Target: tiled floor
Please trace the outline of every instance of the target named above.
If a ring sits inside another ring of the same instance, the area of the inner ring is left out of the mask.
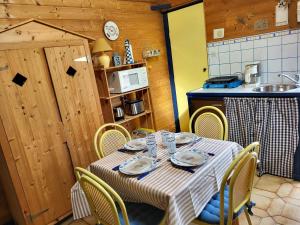
[[[252,198],[256,203],[256,207],[253,208],[254,216],[251,217],[252,225],[300,225],[300,182],[296,182],[292,180],[269,175],[265,175],[260,178],[256,177],[253,191]],[[93,225],[97,222],[92,218],[87,218],[84,220],[72,221],[70,220],[65,222],[63,225]],[[240,225],[248,225],[244,214],[242,214],[240,218]]]
[[[300,183],[292,180],[269,175],[264,175],[260,178],[256,178],[254,183],[254,187],[252,197],[253,201],[257,203],[253,210],[254,214],[251,218],[253,225],[300,225]],[[248,224],[244,215],[242,215],[240,221],[240,225],[246,225]]]

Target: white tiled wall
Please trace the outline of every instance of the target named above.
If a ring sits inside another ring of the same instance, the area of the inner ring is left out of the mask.
[[[282,31],[258,35],[223,41],[211,43],[208,44],[208,50],[209,72],[210,77],[231,75],[237,72],[243,72],[246,65],[255,62],[261,62],[262,83],[289,83],[289,81],[284,78],[279,78],[278,73],[295,74],[300,73],[300,30],[285,30],[287,31]]]

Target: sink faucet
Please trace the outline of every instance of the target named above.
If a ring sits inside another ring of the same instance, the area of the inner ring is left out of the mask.
[[[284,74],[278,74],[278,77],[284,77],[299,85],[300,85],[300,75],[298,74],[295,75],[296,79],[295,79],[288,75]]]

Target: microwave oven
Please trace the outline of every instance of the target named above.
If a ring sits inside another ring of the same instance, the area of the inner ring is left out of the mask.
[[[110,93],[122,93],[138,89],[143,88],[148,86],[148,79],[147,68],[145,67],[140,67],[138,68],[130,69],[128,70],[118,71],[111,73],[108,77],[108,81]]]

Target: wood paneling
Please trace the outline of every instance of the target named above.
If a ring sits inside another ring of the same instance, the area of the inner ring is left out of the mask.
[[[0,51],[0,66],[2,69],[0,79],[0,88],[2,91],[0,95],[0,102],[2,106],[0,114],[11,151],[10,153],[8,148],[3,146],[4,156],[7,164],[15,164],[17,172],[12,178],[16,183],[19,178],[23,190],[18,194],[23,193],[27,201],[20,203],[28,206],[22,206],[24,216],[28,221],[32,220],[36,224],[46,224],[51,222],[55,219],[68,213],[70,209],[70,189],[74,183],[73,169],[65,139],[60,115],[50,77],[46,60],[43,49],[22,49],[18,50]],[[12,83],[13,78],[18,73],[28,78],[26,82],[23,86],[19,86]],[[5,142],[5,137],[2,137],[1,144]],[[10,155],[12,153],[13,161],[11,161]],[[18,186],[15,182],[14,187]]]
[[[214,41],[213,36],[213,29],[220,28],[225,28],[225,39],[228,39],[245,36],[285,29],[290,28],[294,28],[298,26],[296,19],[296,6],[297,2],[296,0],[292,0],[289,9],[289,26],[285,26],[275,27],[275,7],[279,0],[250,0],[246,1],[236,0],[204,0],[205,7],[206,21],[207,41],[210,42]],[[265,29],[261,29],[255,28],[255,24],[260,23],[258,22],[263,22],[267,23],[267,27]]]
[[[2,225],[10,220],[11,220],[11,216],[9,211],[6,199],[4,195],[4,193],[1,182],[0,183],[0,225]]]
[[[65,132],[74,167],[79,166],[86,167],[97,158],[92,146],[93,135],[99,127],[103,124],[102,115],[99,115],[100,110],[99,97],[96,85],[96,81],[91,62],[76,62],[75,59],[89,55],[84,46],[70,46],[66,47],[62,47],[46,48],[45,50],[50,71],[58,102],[63,123],[65,128]],[[74,76],[67,75],[66,72],[71,66],[76,72]]]
[[[191,2],[194,0],[158,0],[154,3],[158,4],[162,4],[166,3],[171,4],[171,7],[174,7],[186,4]]]
[[[24,213],[28,212],[29,208],[25,197],[20,179],[13,179],[19,177],[17,167],[15,163],[6,163],[9,162],[14,162],[14,159],[9,142],[7,138],[2,120],[0,120],[0,172],[1,170],[0,176],[1,182],[6,185],[3,185],[3,188],[6,194],[7,200],[9,205],[10,211],[11,214],[17,224],[26,224],[23,212]],[[21,207],[24,210],[20,210]],[[0,221],[3,222],[5,221]]]
[[[30,22],[14,29],[8,30],[4,32],[0,33],[0,42],[18,43],[25,42],[31,42],[33,41],[38,42],[49,41],[49,37],[52,37],[53,41],[54,41],[77,40],[81,38],[79,37],[67,32],[55,29],[46,26],[37,22]]]
[[[95,40],[36,20],[29,20],[0,33],[0,102],[1,106],[0,111],[0,170],[1,180],[5,185],[5,190],[14,220],[19,224],[28,224],[41,225],[58,222],[61,218],[71,213],[70,189],[76,181],[73,172],[73,166],[80,166],[85,167],[97,158],[93,156],[92,146],[92,138],[97,128],[103,123],[99,99],[87,40]],[[14,84],[13,79],[18,73],[28,78],[24,84]],[[76,71],[75,76],[71,77],[66,72],[71,65]],[[76,61],[75,59],[86,57],[87,61]],[[53,50],[55,54],[45,55],[48,50]]]
[[[109,42],[113,49],[123,55],[124,51],[124,40],[128,38],[132,42],[135,60],[142,60],[142,51],[146,48],[156,48],[161,50],[161,56],[148,60],[150,84],[151,84],[151,92],[155,122],[157,129],[174,129],[174,121],[172,100],[170,88],[168,69],[162,18],[159,12],[154,12],[149,9],[153,1],[135,1],[101,0],[41,0],[37,1],[31,0],[0,0],[3,4],[0,5],[0,27],[4,29],[23,20],[34,17],[58,26],[64,28],[97,38],[103,37],[103,25],[105,20],[113,20],[119,25],[120,31],[120,36],[118,40],[113,42]]]

